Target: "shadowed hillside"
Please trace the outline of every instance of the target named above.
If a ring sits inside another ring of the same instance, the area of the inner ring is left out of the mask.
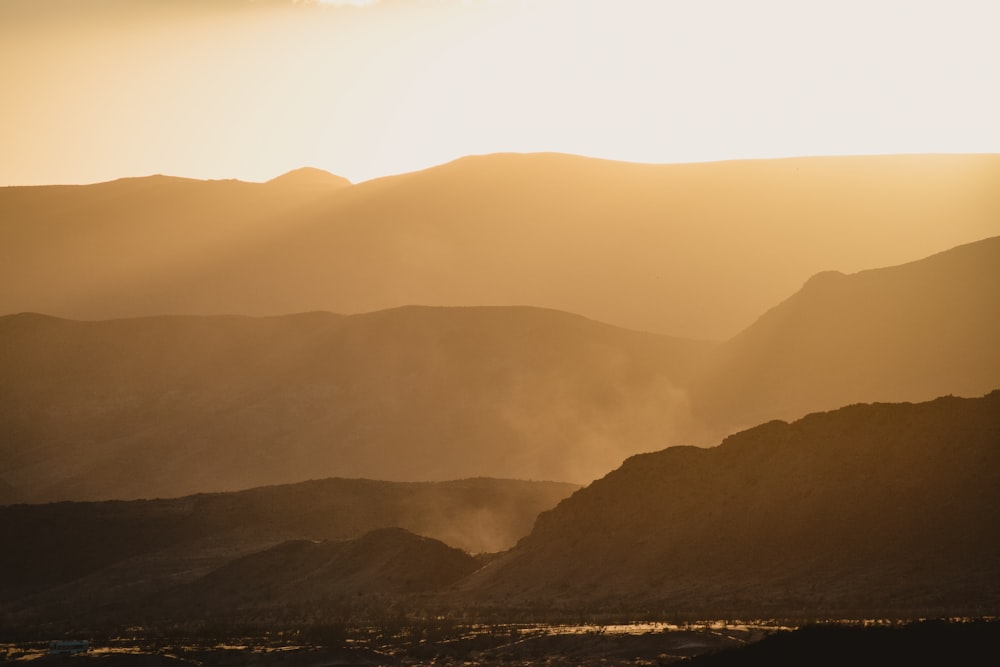
[[[945,397],[921,404],[861,404],[810,415],[791,424],[775,421],[732,435],[716,448],[676,447],[628,459],[623,466],[541,515],[532,533],[507,554],[463,582],[464,594],[497,605],[543,604],[572,609],[593,607],[661,610],[664,614],[691,612],[714,618],[752,614],[794,616],[868,617],[875,615],[995,614],[1000,608],[1000,446],[1000,390],[979,399]]]
[[[563,313],[527,308],[411,308],[347,317],[318,312],[277,318],[167,317],[82,323],[29,314],[0,317],[0,478],[14,487],[21,501],[152,497],[235,489],[327,476],[406,480],[436,480],[483,476],[590,481],[633,453],[657,448],[691,425],[683,384],[713,345],[624,330]]]
[[[1000,606],[1000,525],[1000,390],[976,399],[945,397],[921,404],[857,404],[790,423],[775,421],[735,434],[715,448],[677,447],[632,457],[619,468],[539,515],[532,531],[508,552],[478,562],[403,531],[381,531],[350,543],[336,542],[384,525],[481,545],[485,526],[493,526],[492,539],[512,541],[534,511],[542,510],[570,490],[560,485],[490,480],[416,484],[337,480],[160,501],[77,503],[0,507],[7,547],[0,554],[0,614],[20,628],[56,621],[67,627],[80,620],[94,627],[131,617],[187,619],[231,618],[235,608],[276,620],[312,618],[310,610],[388,614],[410,604],[421,614],[433,608],[468,610],[498,618],[505,614],[650,614],[666,618],[891,618],[996,614]]]
[[[436,591],[466,576],[481,566],[476,559],[437,540],[419,536],[399,528],[383,528],[348,541],[289,541],[267,550],[240,558],[181,588],[172,590],[157,599],[157,603],[189,614],[191,610],[231,614],[249,607],[271,608],[285,604],[338,600],[357,595],[388,595],[397,596]]]
[[[407,305],[534,305],[573,312],[629,328],[697,338],[728,338],[819,270],[853,271],[905,262],[942,249],[1000,233],[1000,156],[956,155],[811,158],[676,165],[640,165],[553,154],[468,157],[436,168],[345,187],[342,179],[303,169],[264,184],[151,177],[84,186],[0,188],[0,313],[29,311],[79,319],[175,314],[271,315],[316,310],[356,313]]]
[[[272,547],[287,540],[344,540],[380,528],[399,527],[440,540],[471,553],[492,552],[508,548],[529,531],[538,513],[550,508],[576,488],[565,484],[489,479],[474,479],[434,483],[397,483],[366,480],[329,479],[222,494],[206,494],[166,500],[88,503],[59,503],[0,507],[5,546],[0,552],[0,610],[47,609],[51,613],[81,612],[108,603],[137,600],[153,592],[195,579],[239,557]]]

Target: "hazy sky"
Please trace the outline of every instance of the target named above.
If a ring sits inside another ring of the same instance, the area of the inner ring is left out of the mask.
[[[992,0],[829,0],[377,0],[370,2],[293,2],[289,0],[0,0],[0,184],[79,183],[155,173],[262,181],[304,164],[320,167],[357,181],[426,167],[469,154],[509,151],[558,151],[633,161],[678,162],[772,156],[919,152],[1000,152],[1000,4]]]

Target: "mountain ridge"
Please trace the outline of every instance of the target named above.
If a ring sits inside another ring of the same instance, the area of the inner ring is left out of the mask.
[[[643,418],[676,402],[673,387],[712,344],[624,330],[573,315],[533,308],[411,308],[349,316],[318,313],[273,318],[178,316],[83,322],[25,316],[0,317],[0,427],[7,435],[0,478],[20,487],[23,501],[173,496],[200,491],[235,489],[326,475],[391,479],[452,479],[514,470],[520,478],[582,477],[618,464],[619,448],[656,443],[672,425]]]
[[[811,277],[802,288],[759,317],[753,324],[722,345],[712,368],[694,393],[702,396],[702,419],[711,422],[723,420],[732,427],[744,427],[772,418],[793,418],[817,409],[830,409],[852,402],[923,400],[950,393],[974,397],[995,387],[1000,376],[1000,353],[990,341],[1000,338],[1000,235],[941,251],[921,260],[849,274],[822,272]]]
[[[433,305],[506,305],[525,303],[577,313],[628,328],[695,338],[726,339],[822,267],[849,271],[893,264],[999,232],[1000,198],[990,186],[1000,177],[1000,156],[954,155],[816,158],[665,165],[622,163],[558,154],[487,155],[346,187],[297,190],[237,181],[108,184],[9,188],[0,192],[0,312],[37,310],[76,319],[100,319],[161,313],[269,315],[313,310],[360,313],[414,303]]]
[[[420,536],[401,528],[389,527],[373,530],[350,540],[313,542],[308,540],[287,541],[273,547],[237,558],[186,585],[169,589],[154,597],[157,608],[175,608],[186,614],[191,609],[200,609],[202,614],[237,614],[248,608],[270,609],[282,604],[314,604],[361,596],[407,596],[441,590],[482,566],[475,558],[438,540]]]
[[[236,489],[327,475],[397,480],[457,478],[484,475],[586,482],[617,466],[628,455],[673,444],[715,445],[724,435],[773,419],[789,419],[859,401],[919,401],[945,394],[976,396],[1000,384],[1000,237],[992,237],[904,265],[848,275],[821,273],[735,338],[718,344],[627,330],[577,315],[535,307],[407,307],[348,316],[319,312],[277,317],[174,316],[81,322],[34,315],[0,316],[0,428],[5,433],[0,480],[7,501],[123,498]]]
[[[963,611],[972,614],[994,613],[1000,604],[1000,532],[992,519],[1000,504],[1000,389],[979,398],[942,397],[925,403],[857,404],[810,415],[791,423],[774,421],[734,434],[714,448],[674,447],[628,458],[622,466],[539,516],[534,530],[513,549],[460,584],[457,595],[470,595],[486,605],[548,604],[556,608],[635,607],[713,614],[791,614],[802,608],[815,615],[894,613],[915,615]]]

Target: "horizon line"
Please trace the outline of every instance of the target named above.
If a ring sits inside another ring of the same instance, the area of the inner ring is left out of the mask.
[[[352,186],[365,184],[380,180],[424,172],[470,159],[503,156],[554,156],[576,158],[591,161],[654,167],[755,162],[771,162],[801,160],[824,160],[870,158],[958,156],[975,157],[1000,157],[1000,152],[982,151],[925,151],[881,153],[805,154],[711,159],[656,162],[620,159],[586,154],[557,151],[498,151],[486,153],[471,153],[411,170],[388,173],[361,180],[355,181],[339,172],[314,165],[301,165],[274,175],[265,180],[245,180],[235,176],[200,177],[158,172],[135,175],[124,175],[102,180],[71,182],[26,182],[1,184],[0,188],[41,187],[72,187],[104,184],[135,179],[164,178],[202,182],[234,182],[263,185],[301,169],[315,169],[345,180]]]

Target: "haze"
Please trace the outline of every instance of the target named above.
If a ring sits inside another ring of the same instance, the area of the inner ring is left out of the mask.
[[[1000,646],[1000,74],[999,8],[993,2],[698,0],[0,0],[0,579],[0,660],[65,665],[64,652],[77,664],[276,665],[568,665],[620,667],[659,664],[976,664]],[[788,629],[817,621],[861,639],[855,645],[806,627],[788,636],[802,657],[766,659]]]
[[[86,183],[154,173],[262,181],[302,165],[314,165],[356,181],[420,169],[474,153],[554,151],[629,161],[667,163],[778,156],[1000,151],[999,45],[994,34],[1000,11],[991,1],[802,3],[789,1],[595,2],[487,0],[295,2],[291,0],[122,1],[6,0],[0,3],[0,88],[7,92],[0,113],[0,184]]]

